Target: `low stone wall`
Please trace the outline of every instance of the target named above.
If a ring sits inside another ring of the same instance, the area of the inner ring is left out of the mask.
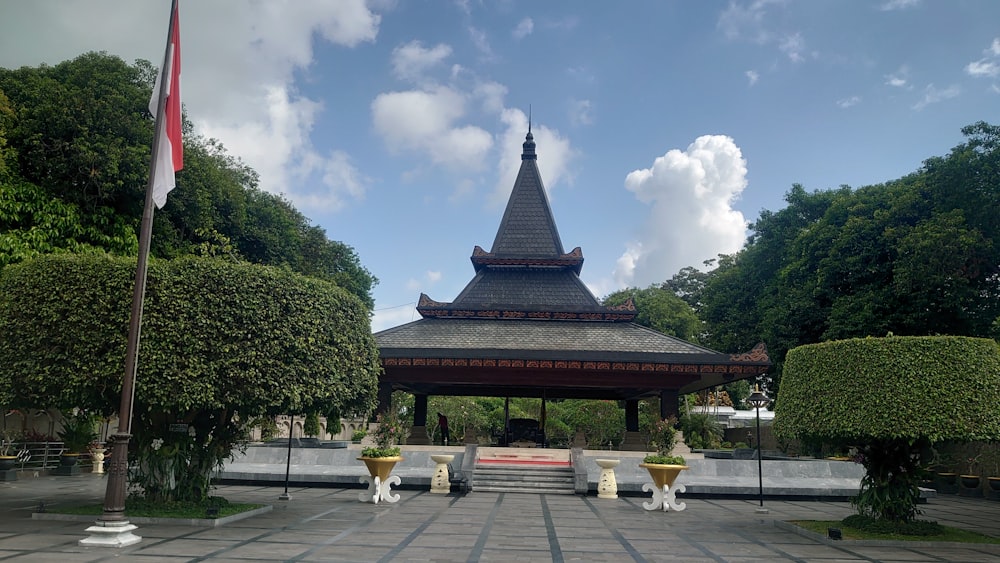
[[[825,460],[800,460],[778,461],[764,459],[762,464],[764,495],[770,497],[845,499],[857,494],[864,468],[852,462]],[[359,478],[367,473],[358,459],[362,447],[352,444],[346,448],[292,448],[289,482],[296,485],[360,487]],[[752,497],[759,494],[757,460],[690,459],[687,463],[690,469],[681,473],[677,482],[685,485],[687,496],[705,496]],[[250,446],[244,454],[228,464],[215,476],[225,482],[239,482],[284,484],[287,449],[272,447]],[[645,495],[641,487],[650,480],[644,468],[638,467],[645,453],[637,452],[584,450],[581,455],[582,467],[577,468],[581,480],[586,476],[589,492],[596,493],[600,470],[594,460],[599,458],[620,459],[616,474],[619,493]],[[466,448],[459,446],[403,446],[403,460],[393,471],[402,478],[401,488],[418,489],[429,488],[436,464],[429,457],[434,454],[445,453],[456,455],[451,467],[456,471],[473,466],[472,460],[465,464]]]
[[[861,465],[852,462],[825,460],[801,460],[775,461],[766,459],[762,462],[764,495],[769,496],[812,498],[829,497],[843,499],[857,494],[864,471]],[[686,462],[690,469],[682,472],[676,482],[685,485],[687,495],[755,496],[760,494],[757,460],[690,459]],[[643,455],[619,455],[627,452],[597,452],[587,451],[584,457],[589,481],[592,485],[591,490],[595,490],[600,469],[594,460],[600,458],[621,459],[616,471],[619,493],[642,493],[642,484],[651,481],[645,469],[640,467]]]

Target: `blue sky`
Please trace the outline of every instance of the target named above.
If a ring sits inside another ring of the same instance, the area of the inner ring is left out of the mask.
[[[378,0],[196,2],[181,0],[182,99],[198,133],[215,138],[261,173],[262,189],[286,195],[311,220],[357,250],[363,263],[377,276],[375,331],[419,318],[413,307],[421,291],[438,301],[451,301],[474,274],[469,260],[474,244],[490,248],[517,168],[530,105],[541,170],[566,250],[581,245],[586,259],[582,277],[598,298],[618,288],[662,282],[681,268],[740,249],[747,225],[764,209],[778,210],[792,183],[810,190],[881,183],[917,170],[925,158],[943,154],[962,141],[960,127],[982,119],[996,124],[1000,97],[1000,2],[953,0],[643,2]],[[0,67],[52,64],[90,50],[105,50],[128,60],[162,58],[169,2],[51,0],[0,6]]]

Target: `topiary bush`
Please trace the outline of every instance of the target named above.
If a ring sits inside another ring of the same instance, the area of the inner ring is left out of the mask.
[[[995,340],[952,336],[918,337],[887,337],[827,342],[799,347],[788,351],[776,407],[775,432],[784,439],[819,440],[857,448],[857,459],[866,469],[859,495],[853,500],[860,514],[880,520],[911,521],[916,517],[920,482],[931,455],[930,444],[948,439],[969,440],[1000,438],[1000,347]]]
[[[374,406],[379,369],[377,349],[370,330],[368,310],[358,298],[332,283],[302,276],[283,269],[210,258],[187,257],[169,261],[152,260],[149,267],[133,407],[131,448],[137,474],[129,481],[160,500],[202,500],[207,496],[210,474],[246,442],[254,421],[290,412],[321,412],[368,413]],[[133,282],[136,268],[135,258],[67,254],[40,257],[0,269],[0,404],[18,408],[79,408],[110,415],[119,405]],[[156,474],[140,472],[153,466],[163,469]]]

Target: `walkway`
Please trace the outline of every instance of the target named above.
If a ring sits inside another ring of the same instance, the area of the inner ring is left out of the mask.
[[[914,544],[903,547],[868,546],[811,539],[775,526],[774,520],[813,519],[838,519],[852,513],[848,502],[768,501],[769,515],[755,515],[756,501],[704,499],[688,499],[686,512],[647,512],[641,508],[642,498],[599,499],[595,497],[484,493],[462,496],[403,490],[398,504],[366,504],[358,501],[359,489],[325,488],[291,489],[291,501],[277,501],[281,487],[223,486],[215,492],[232,500],[274,504],[273,512],[212,529],[174,525],[140,525],[141,543],[122,549],[78,547],[87,523],[32,520],[29,513],[43,500],[49,507],[69,503],[100,503],[106,484],[100,476],[87,474],[76,477],[28,477],[16,482],[0,483],[0,560],[42,562],[135,561],[139,562],[334,561],[721,561],[931,561],[1000,562],[1000,546],[961,546]],[[927,518],[1000,536],[1000,502],[942,496],[923,506]]]

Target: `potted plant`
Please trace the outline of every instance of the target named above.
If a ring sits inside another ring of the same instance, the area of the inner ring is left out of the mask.
[[[373,433],[373,438],[377,446],[363,448],[361,455],[358,459],[365,463],[369,473],[369,477],[362,477],[362,482],[367,481],[369,485],[369,490],[359,495],[359,500],[377,504],[381,499],[390,502],[395,502],[399,500],[399,495],[392,495],[389,488],[393,483],[398,485],[401,481],[398,476],[389,476],[396,463],[403,460],[400,449],[397,445],[403,437],[404,431],[403,425],[394,412],[388,411],[387,413],[379,414],[376,419],[377,426]]]
[[[977,497],[982,496],[981,483],[980,458],[982,453],[978,446],[974,446],[970,451],[964,461],[964,471],[959,477],[959,481],[961,488],[958,493],[960,496]]]
[[[64,450],[60,455],[60,470],[57,470],[57,474],[77,474],[79,470],[76,466],[81,453],[87,450],[88,446],[98,438],[95,429],[95,418],[81,410],[76,410],[74,414],[63,419],[63,429],[56,434],[62,442]],[[61,470],[61,468],[76,468],[75,472],[71,469]]]
[[[92,471],[95,473],[104,473],[104,461],[109,450],[99,441],[95,440],[89,444],[88,448],[92,462]]]
[[[649,473],[657,488],[662,491],[664,487],[672,487],[675,480],[681,471],[688,469],[682,456],[673,456],[671,453],[676,443],[676,430],[674,426],[676,420],[672,417],[668,419],[657,421],[651,429],[650,437],[651,442],[655,444],[657,453],[645,456],[639,466],[645,468]]]
[[[0,430],[0,471],[7,471],[13,469],[16,463],[17,457],[14,453],[13,446],[15,441],[19,438],[20,432],[7,428]]]

